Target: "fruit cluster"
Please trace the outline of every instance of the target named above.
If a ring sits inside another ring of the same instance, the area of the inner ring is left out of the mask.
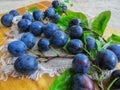
[[[112,44],[100,51],[97,51],[97,54],[95,60],[91,60],[89,51],[90,52],[93,50],[97,49],[97,45],[95,36],[90,36],[84,37],[84,33],[85,29],[82,25],[82,21],[78,18],[76,18],[72,19],[69,23],[69,32],[63,32],[65,31],[59,29],[58,25],[56,24],[62,16],[57,12],[58,8],[61,8],[62,12],[62,13],[66,13],[67,8],[68,7],[63,4],[62,4],[57,0],[52,1],[52,6],[48,8],[43,12],[39,10],[37,10],[33,11],[32,15],[28,13],[27,13],[23,15],[21,20],[17,23],[17,27],[19,28],[19,31],[24,33],[19,40],[15,41],[12,42],[8,44],[8,52],[17,58],[14,64],[14,67],[17,72],[22,74],[29,75],[33,74],[38,68],[38,62],[37,57],[28,54],[28,51],[34,47],[36,43],[38,47],[38,50],[42,51],[46,51],[50,50],[51,46],[55,48],[61,48],[66,47],[67,51],[72,54],[75,55],[72,62],[72,68],[75,73],[76,73],[74,77],[73,84],[73,90],[95,90],[95,87],[91,78],[88,77],[88,73],[93,63],[103,70],[113,70],[116,66],[117,64],[120,60],[120,45],[118,44]],[[1,23],[5,26],[8,27],[12,26],[12,21],[14,17],[19,15],[19,14],[16,10],[12,10],[7,14],[3,15],[1,19]],[[112,80],[120,76],[120,71],[114,71],[112,74]],[[120,79],[119,81],[118,79],[114,85],[119,86]],[[49,23],[45,23],[43,22],[47,19],[45,18],[49,19]],[[40,37],[42,38],[38,40],[38,43],[36,37]]]
[[[12,55],[16,57],[18,57],[14,64],[14,67],[17,72],[23,74],[30,75],[34,73],[38,68],[38,62],[37,57],[28,54],[28,50],[32,49],[35,45],[37,43],[38,50],[43,51],[47,51],[50,49],[50,45],[52,45],[56,47],[63,47],[66,43],[68,39],[68,35],[64,32],[60,30],[59,29],[56,23],[61,17],[61,15],[60,15],[56,12],[55,11],[58,7],[62,9],[63,11],[61,12],[65,13],[67,9],[67,7],[63,5],[61,6],[60,2],[56,1],[53,1],[52,4],[52,6],[48,8],[43,12],[39,10],[34,10],[32,14],[28,13],[25,13],[20,21],[18,21],[17,26],[18,27],[20,32],[24,33],[19,40],[10,42],[8,45],[8,52]],[[13,18],[20,15],[16,10],[11,10],[8,14],[4,14],[1,19],[1,23],[5,26],[7,27],[11,27],[13,23]],[[46,22],[46,18],[49,18],[49,23],[44,23],[45,20]],[[37,42],[37,37],[41,37],[39,41]],[[42,34],[44,34],[44,37],[42,37]]]

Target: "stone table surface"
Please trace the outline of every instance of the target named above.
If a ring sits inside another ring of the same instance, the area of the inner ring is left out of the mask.
[[[112,16],[108,25],[110,27],[114,28],[118,30],[120,30],[120,0],[72,0],[72,1],[74,5],[73,7],[70,7],[70,9],[76,11],[80,11],[93,18],[93,17],[97,16],[100,12],[106,10],[110,10],[112,12]],[[15,9],[26,6],[27,5],[35,3],[42,1],[46,1],[44,0],[0,0],[0,13],[3,13],[8,11],[12,9]],[[53,1],[51,0],[46,0],[49,1]]]

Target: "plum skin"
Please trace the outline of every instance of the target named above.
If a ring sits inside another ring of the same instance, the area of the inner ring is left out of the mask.
[[[30,20],[26,19],[21,19],[18,23],[17,25],[20,30],[20,31],[24,32],[28,32],[29,30],[29,28],[32,22]]]
[[[22,19],[27,19],[31,21],[32,23],[34,20],[34,19],[32,15],[30,14],[24,14],[22,17]]]
[[[39,10],[35,10],[33,13],[33,16],[35,20],[39,20],[44,18],[44,13],[43,12]]]
[[[44,26],[43,27],[42,29],[45,36],[48,38],[52,36],[54,32],[58,30],[58,26],[57,25],[53,23],[50,23]]]
[[[14,16],[19,16],[19,14],[16,10],[12,10],[8,13]]]
[[[100,51],[97,56],[96,62],[99,66],[101,69],[105,70],[108,69],[106,70],[111,70],[115,68],[118,62],[118,59],[114,52],[110,51],[112,50],[105,49],[101,51]]]
[[[20,41],[14,41],[8,44],[8,50],[11,54],[15,56],[19,56],[24,55],[27,51],[27,47],[24,42]]]
[[[96,41],[94,37],[90,36],[89,35],[86,39],[86,44],[87,48],[89,51],[96,48]]]
[[[50,48],[50,43],[48,39],[44,38],[43,38],[39,40],[37,45],[38,45],[39,50],[44,51],[48,51]]]
[[[75,56],[72,62],[72,66],[73,70],[77,73],[81,73],[84,74],[88,73],[88,72],[90,68],[91,64],[88,57],[84,54],[79,54],[75,55]]]
[[[13,15],[9,14],[4,14],[1,19],[1,22],[4,26],[8,27],[12,26]]]
[[[114,52],[116,55],[118,59],[119,62],[120,60],[120,44],[113,44],[109,46],[106,48]]]
[[[54,1],[53,0],[52,5],[54,8],[58,8],[60,4],[59,1]]]
[[[44,11],[46,17],[50,17],[49,18],[55,15],[55,11],[53,7],[48,7],[50,8],[46,9],[45,13]]]
[[[67,5],[66,7],[65,5],[61,7],[64,13],[65,12],[67,11]]]
[[[69,23],[69,27],[72,27],[74,25],[81,25],[82,23],[82,21],[80,19],[76,18],[72,19]]]
[[[76,74],[73,78],[73,90],[95,90],[95,86],[92,80],[85,74]]]
[[[114,84],[116,87],[120,88],[120,74],[120,70],[117,70],[113,71],[110,78],[112,82],[115,78],[119,78]]]
[[[15,70],[19,73],[24,74],[30,75],[34,73],[38,68],[38,63],[37,58],[31,55],[24,55],[19,57],[18,57],[15,62],[14,65]]]
[[[40,36],[41,35],[43,31],[42,30],[43,25],[44,26],[42,22],[36,21],[31,24],[29,30],[30,28],[30,32],[36,36]]]
[[[50,43],[55,47],[62,47],[67,43],[68,37],[66,33],[60,30],[57,30],[57,32],[56,30],[50,38]]]
[[[26,33],[24,33],[21,38],[21,42],[22,41],[26,44],[27,48],[31,49],[32,48],[33,48],[36,42],[36,38],[32,33],[28,32]]]
[[[59,14],[56,14],[52,17],[51,18],[53,23],[57,23],[58,21],[61,17]]]
[[[80,39],[83,35],[83,28],[81,26],[75,25],[71,27],[70,30],[69,34],[72,39]]]
[[[75,54],[79,53],[83,51],[83,42],[81,40],[77,39],[73,39],[69,41],[67,45],[67,50],[71,53]]]

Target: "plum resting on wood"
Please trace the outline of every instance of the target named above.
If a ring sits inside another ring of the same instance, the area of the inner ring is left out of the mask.
[[[25,74],[30,75],[34,73],[38,68],[38,62],[36,57],[29,55],[24,55],[19,57],[18,57],[14,64],[14,67],[16,71],[22,74]]]

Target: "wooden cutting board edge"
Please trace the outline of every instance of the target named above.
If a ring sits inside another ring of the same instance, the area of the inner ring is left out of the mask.
[[[47,75],[42,75],[44,76],[40,77],[38,81],[36,81],[28,79],[24,79],[22,80],[10,77],[8,79],[6,82],[0,81],[0,89],[3,90],[17,90],[15,89],[20,90],[49,90],[49,88],[52,83],[55,79],[55,77],[52,78],[50,77],[46,74]],[[26,6],[22,8],[17,9],[20,14],[24,14],[25,10],[29,9],[27,8],[38,7],[43,11],[48,7],[52,4],[51,3],[47,1],[43,1],[43,2],[36,3],[28,6]],[[119,35],[120,35],[120,31],[107,27],[105,32],[103,36],[106,38],[107,38],[113,33]],[[4,41],[3,38],[4,36],[5,38],[5,32],[9,31],[10,28],[4,27],[0,22],[0,32],[3,32],[2,34],[0,33],[0,41]],[[0,42],[0,46],[1,45],[5,42]],[[1,16],[4,14],[0,14],[0,19],[1,17]],[[97,87],[96,90],[98,90]],[[118,67],[119,69],[119,66]]]

